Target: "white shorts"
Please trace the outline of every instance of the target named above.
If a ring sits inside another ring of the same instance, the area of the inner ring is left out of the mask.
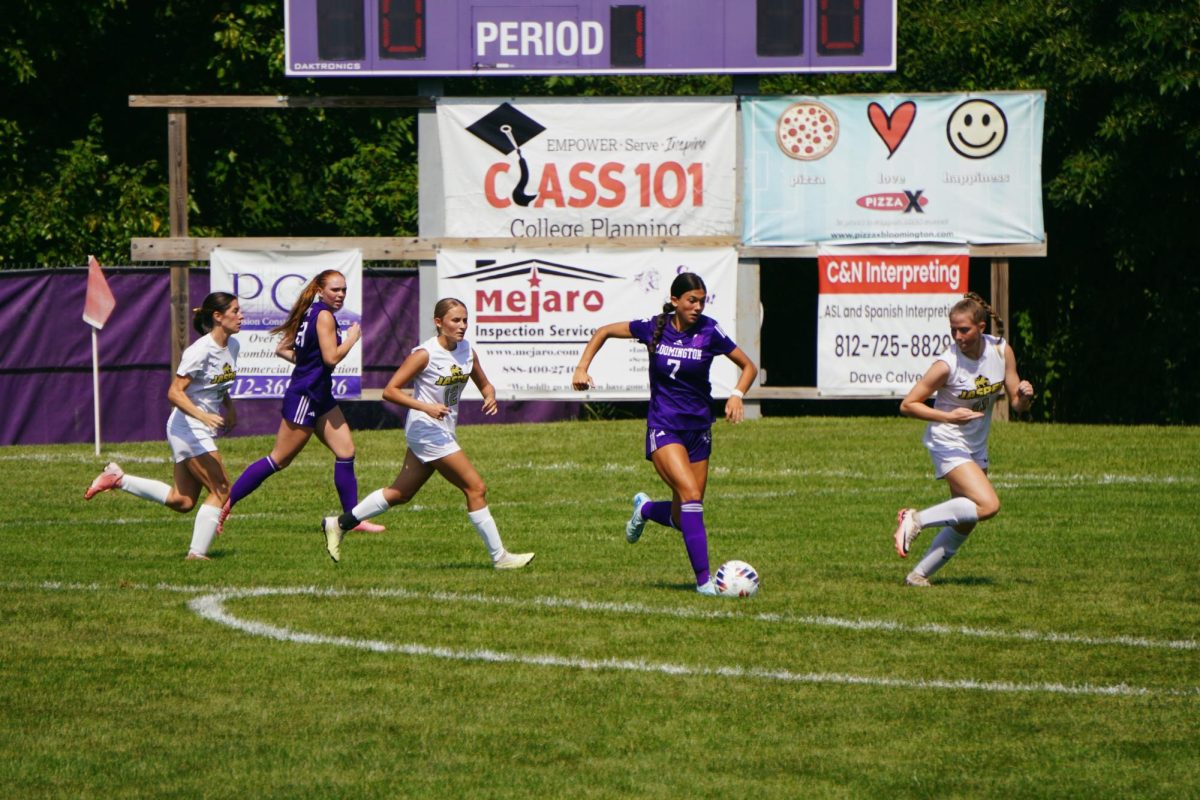
[[[955,468],[965,463],[973,462],[979,465],[982,470],[986,472],[988,468],[988,454],[987,450],[972,452],[964,448],[927,446],[937,479],[942,479]]]
[[[167,438],[174,455],[175,463],[218,450],[211,430],[202,423],[175,409],[169,417],[166,430]]]
[[[453,434],[443,428],[425,424],[417,423],[406,428],[405,433],[408,447],[418,458],[423,463],[429,463],[462,450]]]

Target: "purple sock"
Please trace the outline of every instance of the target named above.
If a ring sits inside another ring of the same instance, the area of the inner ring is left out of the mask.
[[[706,530],[703,518],[703,509],[702,502],[684,502],[681,507],[680,519],[683,538],[690,562],[695,573],[697,586],[701,585],[709,580],[709,567]]]
[[[358,504],[357,493],[357,480],[354,467],[354,457],[347,459],[335,459],[334,476],[334,482],[344,512],[349,512]]]
[[[672,503],[669,501],[648,501],[642,505],[641,512],[643,518],[653,521],[660,525],[667,527],[675,527],[671,519],[671,511]]]
[[[247,467],[231,487],[230,494],[230,503],[231,507],[258,488],[265,480],[279,470],[270,457],[266,456],[254,462]]]

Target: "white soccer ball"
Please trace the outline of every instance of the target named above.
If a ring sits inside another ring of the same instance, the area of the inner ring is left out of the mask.
[[[714,579],[719,595],[730,597],[751,597],[757,593],[759,586],[759,577],[757,571],[748,563],[738,560],[730,560],[721,565],[716,572]]]

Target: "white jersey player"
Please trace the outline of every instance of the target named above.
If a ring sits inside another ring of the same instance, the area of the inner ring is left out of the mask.
[[[1019,378],[1014,353],[1004,340],[984,333],[989,315],[1000,325],[989,305],[974,293],[969,293],[951,308],[949,317],[954,344],[937,359],[901,402],[901,413],[929,422],[923,439],[933,461],[936,477],[947,481],[952,499],[925,509],[902,508],[898,513],[893,545],[901,558],[907,557],[911,545],[924,527],[940,527],[926,553],[904,580],[908,586],[929,586],[928,578],[943,566],[957,551],[978,522],[996,516],[1001,504],[989,479],[987,442],[993,406],[1007,394],[1014,412],[1026,411],[1035,396],[1032,384]],[[932,395],[936,396],[932,408],[925,401]]]
[[[167,395],[173,407],[166,428],[175,463],[173,484],[126,474],[117,463],[109,463],[84,493],[87,501],[99,493],[119,488],[135,496],[164,505],[180,513],[192,511],[203,487],[209,495],[197,511],[187,560],[209,560],[207,553],[216,534],[221,508],[229,494],[229,480],[214,439],[220,433],[230,431],[236,423],[236,413],[229,393],[236,376],[236,366],[239,344],[232,336],[240,331],[243,316],[236,296],[223,292],[216,292],[207,296],[201,307],[194,309],[193,327],[202,335],[184,351]]]
[[[486,486],[455,437],[460,397],[468,379],[474,383],[483,397],[482,411],[489,416],[498,413],[494,388],[485,375],[475,352],[465,338],[468,317],[465,305],[455,298],[444,298],[435,305],[433,320],[438,334],[415,347],[390,380],[383,393],[383,399],[409,408],[405,428],[407,448],[401,470],[390,486],[374,491],[350,511],[338,517],[326,517],[322,523],[329,553],[335,562],[339,559],[342,536],[363,521],[384,513],[389,507],[409,502],[435,471],[464,493],[469,519],[486,546],[496,569],[518,569],[532,561],[534,553],[508,553],[487,504]],[[413,383],[411,395],[402,388]]]

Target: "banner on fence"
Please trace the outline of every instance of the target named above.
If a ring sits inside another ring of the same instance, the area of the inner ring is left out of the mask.
[[[818,314],[818,391],[824,396],[903,396],[926,371],[936,355],[951,345],[948,317],[950,307],[967,291],[969,258],[965,249],[923,245],[881,248],[818,248],[819,287]]]
[[[241,346],[238,362],[238,375],[231,391],[232,397],[261,398],[282,397],[289,383],[293,365],[275,354],[281,336],[269,331],[285,321],[295,300],[310,280],[324,270],[333,269],[342,273],[348,283],[344,307],[335,314],[340,330],[344,331],[354,322],[362,323],[362,256],[359,250],[309,252],[239,251],[216,247],[211,254],[210,291],[223,291],[237,295],[245,318],[241,331],[236,337]],[[363,344],[360,340],[333,372],[334,398],[355,398],[361,395]]]
[[[808,245],[820,242],[894,242],[1037,243],[1045,239],[1041,197],[1041,161],[1045,96],[1043,92],[1000,92],[983,94],[847,96],[752,98],[743,101],[744,167],[744,240],[751,245]]]
[[[439,100],[437,113],[445,205],[446,236],[533,238],[601,237],[607,238],[735,235],[736,173],[736,111],[733,99],[681,100],[671,98],[588,100]]]
[[[439,297],[459,297],[467,307],[470,327],[467,334],[485,372],[503,399],[521,399],[551,395],[564,400],[576,399],[570,381],[586,342],[601,325],[646,318],[661,312],[674,277],[681,272],[695,272],[706,282],[708,303],[704,313],[718,321],[727,332],[736,331],[736,282],[737,252],[732,248],[702,249],[664,249],[596,252],[580,250],[479,252],[442,249],[437,260]],[[647,346],[631,340],[609,340],[588,369],[596,385],[590,399],[645,400],[649,397]],[[715,359],[710,377],[715,397],[726,397],[736,384],[737,368],[727,358]],[[465,396],[480,397],[471,383]]]

